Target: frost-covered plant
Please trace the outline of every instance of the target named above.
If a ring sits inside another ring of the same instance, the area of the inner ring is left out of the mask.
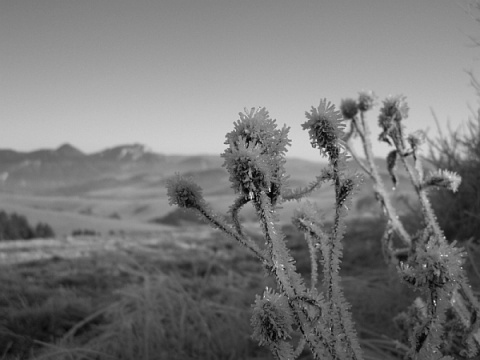
[[[480,308],[479,303],[473,294],[462,266],[464,262],[464,251],[455,246],[455,242],[448,243],[438,223],[427,196],[430,188],[443,188],[456,192],[461,181],[457,174],[446,170],[438,170],[427,175],[424,172],[419,154],[420,147],[425,141],[424,133],[419,131],[406,135],[404,121],[408,116],[408,107],[404,96],[391,96],[383,101],[378,120],[381,132],[378,138],[393,147],[386,159],[387,168],[395,189],[397,185],[396,168],[399,162],[404,166],[419,199],[422,217],[423,229],[412,236],[408,234],[396,213],[374,161],[369,125],[364,114],[373,107],[364,106],[366,102],[373,105],[375,96],[372,92],[361,92],[357,100],[349,99],[342,101],[341,109],[344,117],[351,120],[350,130],[344,139],[347,148],[365,172],[373,180],[375,194],[389,220],[382,241],[383,249],[387,261],[397,268],[401,278],[413,287],[423,293],[425,300],[421,318],[410,331],[410,351],[407,356],[412,359],[442,359],[441,350],[447,348],[442,343],[445,339],[444,329],[446,312],[453,308],[454,312],[464,327],[463,332],[466,354],[473,356],[480,345],[479,316]],[[359,136],[364,150],[366,161],[361,160],[356,154],[350,141],[355,135]],[[393,238],[395,233],[402,243],[402,248],[395,248]]]
[[[339,269],[342,256],[342,239],[345,229],[344,221],[350,199],[358,183],[358,174],[346,172],[346,154],[342,138],[345,125],[342,117],[332,104],[322,100],[319,106],[306,114],[308,120],[302,127],[309,131],[312,145],[329,158],[330,165],[307,188],[291,189],[287,187],[287,177],[284,167],[287,148],[290,144],[287,126],[280,129],[264,108],[246,110],[234,124],[234,129],[226,135],[226,149],[222,156],[234,190],[239,195],[229,210],[230,221],[213,213],[203,198],[201,189],[190,180],[178,175],[168,181],[168,195],[171,204],[196,210],[215,227],[220,229],[249,249],[261,260],[267,273],[276,279],[276,289],[266,289],[262,296],[256,296],[251,322],[254,329],[253,336],[260,344],[268,346],[277,359],[293,359],[299,356],[306,344],[317,359],[363,359],[348,305],[340,285]],[[321,217],[313,206],[307,206],[296,213],[295,224],[305,232],[311,253],[312,273],[309,286],[296,270],[294,262],[279,226],[276,213],[281,203],[300,199],[313,191],[326,181],[334,182],[337,203],[334,226],[328,233],[317,220]],[[240,209],[248,203],[252,203],[258,217],[265,241],[261,246],[246,234],[238,217]],[[323,287],[325,291],[320,291],[317,272],[319,260],[324,270]],[[301,340],[294,342],[294,332],[302,334]]]
[[[425,293],[427,298],[426,316],[415,328],[410,340],[410,359],[442,359],[439,348],[444,311],[453,303],[452,293],[462,293],[462,297],[455,297],[456,301],[468,301],[471,316],[468,328],[469,334],[474,334],[479,322],[474,317],[478,312],[478,304],[466,282],[462,267],[461,251],[452,244],[447,243],[433,216],[426,194],[426,189],[431,186],[456,188],[459,180],[453,173],[437,172],[425,177],[418,161],[417,150],[422,140],[420,135],[404,136],[403,121],[409,114],[404,97],[391,97],[384,101],[379,120],[382,131],[379,139],[396,147],[388,156],[388,169],[395,183],[395,165],[399,160],[407,167],[423,206],[426,229],[415,237],[409,235],[396,215],[373,160],[369,130],[363,114],[375,105],[374,94],[364,92],[355,100],[344,100],[339,111],[329,102],[321,100],[319,106],[306,113],[307,121],[301,126],[309,133],[311,145],[328,158],[329,164],[310,185],[304,188],[289,189],[284,167],[287,148],[290,144],[287,126],[280,129],[264,108],[246,110],[234,124],[234,129],[226,135],[226,149],[222,155],[233,189],[239,195],[229,209],[228,218],[215,214],[203,198],[201,188],[190,179],[177,175],[167,182],[169,204],[196,211],[213,226],[219,229],[250,250],[262,263],[267,274],[276,280],[276,289],[268,288],[254,301],[252,318],[253,336],[260,344],[268,346],[277,359],[295,359],[308,347],[315,359],[363,359],[348,303],[344,297],[339,272],[343,249],[342,241],[345,231],[345,220],[354,193],[360,182],[360,175],[347,169],[349,140],[355,133],[361,137],[368,163],[361,161],[352,153],[363,169],[374,181],[376,194],[390,220],[383,239],[385,257],[398,268],[402,279]],[[310,251],[311,277],[305,280],[297,270],[277,220],[277,213],[284,202],[302,199],[326,182],[333,183],[335,191],[335,210],[333,222],[330,229],[320,222],[321,214],[315,206],[307,202],[294,214],[293,224],[303,232]],[[254,206],[265,242],[258,243],[247,234],[239,220],[239,210],[249,202]],[[404,248],[395,249],[392,242],[394,232],[404,241]],[[405,160],[409,155],[414,159],[415,169]],[[345,134],[346,120],[352,122],[349,131]],[[320,283],[318,274],[320,267],[324,273]]]

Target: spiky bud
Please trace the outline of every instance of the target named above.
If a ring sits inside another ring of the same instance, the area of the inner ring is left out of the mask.
[[[376,97],[374,93],[371,91],[363,91],[359,93],[358,102],[358,109],[361,111],[367,111],[371,109],[375,104]]]
[[[435,172],[430,174],[425,180],[422,187],[427,187],[431,186],[435,187],[444,188],[451,190],[452,192],[456,192],[461,182],[461,177],[457,173],[446,170],[438,170]]]
[[[356,103],[354,99],[346,98],[348,99],[344,99],[341,101],[340,110],[344,118],[349,120],[354,118],[357,114],[358,112],[358,108]]]
[[[204,203],[201,187],[192,181],[192,179],[184,177],[177,173],[171,178],[167,180],[167,195],[169,199],[169,205],[176,205],[182,208],[197,208],[201,207]]]
[[[267,288],[264,293],[262,299],[257,295],[251,320],[251,323],[254,330],[252,337],[258,341],[260,345],[269,345],[277,343],[282,340],[288,339],[292,330],[292,320],[287,300],[284,295],[278,294]]]
[[[407,136],[407,140],[409,144],[414,151],[420,146],[425,143],[426,136],[425,132],[421,130],[417,130]]]
[[[257,109],[252,109],[239,114],[240,119],[234,123],[235,127],[233,131],[227,134],[225,144],[230,145],[221,156],[226,160],[223,165],[230,174],[230,179],[235,190],[240,192],[251,199],[260,191],[264,191],[274,203],[280,195],[282,185],[285,180],[285,172],[284,168],[286,148],[290,143],[288,136],[289,128],[285,126],[281,129],[277,129],[276,121],[271,119],[265,108]]]
[[[339,111],[335,109],[335,106],[323,98],[317,108],[312,107],[310,112],[305,113],[308,121],[302,124],[302,128],[309,131],[310,138],[312,147],[320,149],[321,154],[329,156],[331,161],[338,160],[343,144],[341,141],[344,135],[344,131],[345,126],[343,118]]]
[[[409,109],[408,105],[405,101],[406,97],[402,95],[398,95],[396,96],[389,96],[383,101],[383,105],[380,111],[379,119],[379,123],[384,123],[386,119],[389,119],[396,122],[400,122],[402,120],[407,118]]]
[[[462,249],[455,247],[455,242],[451,244],[444,242],[439,243],[432,237],[426,243],[424,247],[419,248],[410,260],[406,264],[402,264],[400,269],[403,279],[412,286],[419,288],[427,287],[431,289],[436,288],[441,288],[448,283],[456,282],[461,280],[462,268],[464,261],[464,254]]]

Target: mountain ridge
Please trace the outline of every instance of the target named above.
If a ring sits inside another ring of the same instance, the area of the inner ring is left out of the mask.
[[[142,191],[147,188],[152,189],[164,184],[166,179],[176,172],[199,178],[200,182],[204,182],[206,187],[217,193],[229,188],[228,176],[223,166],[223,158],[219,155],[198,154],[186,155],[167,155],[154,152],[144,145],[137,143],[118,145],[87,154],[67,142],[54,149],[40,149],[28,152],[17,151],[10,149],[0,149],[0,192],[71,196],[94,194],[102,194],[127,188]],[[292,185],[304,186],[314,179],[327,164],[326,160],[313,161],[299,158],[288,157],[286,166]],[[384,159],[376,158],[376,161],[386,178]],[[351,159],[352,168],[358,171],[360,167]],[[214,190],[220,181],[222,183],[219,189]],[[398,174],[402,176],[401,169]]]

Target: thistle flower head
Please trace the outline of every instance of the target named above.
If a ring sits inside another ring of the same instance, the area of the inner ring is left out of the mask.
[[[267,288],[263,295],[263,299],[257,295],[251,320],[251,323],[254,330],[252,337],[258,341],[260,345],[269,345],[277,343],[290,337],[293,322],[291,317],[290,310],[287,299],[282,295],[275,293]]]
[[[373,91],[361,91],[360,93],[359,91],[358,103],[358,107],[360,111],[367,111],[371,109],[375,105],[376,97],[376,96]]]
[[[413,150],[415,150],[424,143],[425,143],[426,136],[425,132],[421,130],[417,130],[407,136],[407,140]]]
[[[242,138],[248,147],[251,144],[255,146],[258,145],[261,149],[261,153],[271,156],[284,156],[287,151],[287,147],[291,142],[288,138],[289,128],[285,126],[281,129],[277,129],[276,120],[270,119],[268,111],[264,108],[251,108],[250,111],[244,108],[244,113],[239,113],[240,119],[234,123],[234,130],[227,134],[224,144],[235,147]]]
[[[341,101],[340,110],[344,118],[349,120],[354,118],[357,114],[358,113],[358,109],[356,101],[350,98],[346,98],[348,99],[344,99]]]
[[[451,190],[452,192],[456,192],[461,182],[461,178],[457,173],[446,170],[438,170],[430,174],[425,180],[423,186],[426,187],[430,186],[444,188]]]
[[[337,160],[339,156],[340,151],[343,147],[342,139],[344,135],[344,130],[345,126],[344,121],[339,111],[334,108],[336,107],[325,99],[322,99],[318,107],[316,108],[312,107],[311,112],[305,112],[308,121],[301,125],[303,129],[308,129],[312,147],[320,149],[321,154],[330,156],[330,160]]]
[[[225,160],[223,165],[230,174],[230,180],[235,191],[242,193],[251,199],[262,190],[266,193],[274,204],[280,194],[282,185],[286,177],[284,168],[286,148],[291,143],[287,136],[289,129],[285,126],[281,129],[277,129],[276,121],[270,118],[265,108],[258,109],[253,108],[248,112],[245,108],[245,113],[240,113],[240,119],[234,123],[234,130],[226,135],[227,140],[224,142],[229,146],[222,155]]]
[[[231,146],[223,155],[225,161],[224,165],[229,173],[234,191],[242,193],[247,198],[252,199],[254,195],[262,191],[268,193],[271,188],[271,183],[276,180],[273,175],[269,163],[268,158],[262,154],[259,146],[254,146],[252,143],[248,144],[242,138],[235,146]]]
[[[389,121],[387,120],[398,122],[408,117],[408,113],[409,109],[408,105],[405,101],[406,97],[402,95],[395,96],[389,96],[383,101],[383,105],[380,111],[379,119],[379,123],[384,123]]]
[[[464,263],[464,252],[459,248],[455,247],[455,243],[449,244],[446,242],[438,242],[433,236],[426,243],[424,247],[419,248],[412,259],[406,264],[402,265],[400,270],[404,279],[412,285],[419,288],[424,287],[433,288],[442,287],[449,283],[460,281],[462,276],[462,267]]]
[[[167,195],[169,199],[169,205],[176,205],[182,208],[198,208],[204,204],[201,187],[196,184],[189,178],[183,177],[177,173],[171,178],[167,180]]]

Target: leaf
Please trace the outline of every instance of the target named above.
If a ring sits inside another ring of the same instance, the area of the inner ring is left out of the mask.
[[[396,150],[392,150],[387,156],[386,160],[387,162],[387,168],[393,183],[394,189],[397,185],[397,178],[395,174],[396,165],[397,157],[397,152]]]

